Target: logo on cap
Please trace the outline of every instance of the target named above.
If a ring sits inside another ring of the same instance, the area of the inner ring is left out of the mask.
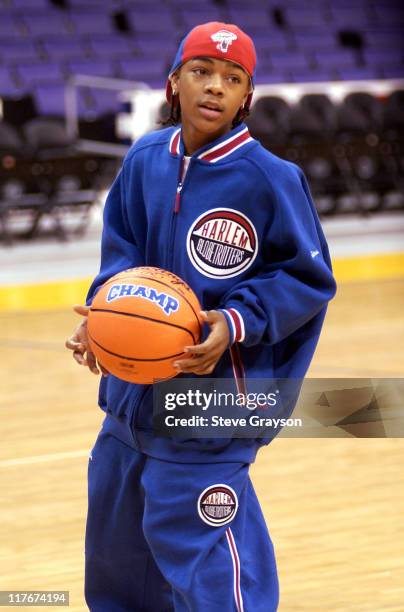
[[[226,54],[228,50],[233,41],[237,39],[237,35],[227,30],[219,30],[219,31],[211,35],[211,39],[215,42],[217,42],[216,48]]]

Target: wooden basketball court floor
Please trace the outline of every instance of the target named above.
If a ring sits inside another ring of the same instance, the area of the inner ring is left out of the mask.
[[[88,457],[103,417],[96,403],[98,378],[74,363],[70,353],[64,349],[64,341],[78,322],[78,317],[66,307],[0,312],[1,377],[0,476],[2,502],[0,513],[0,590],[69,590],[71,611],[86,610],[83,594],[84,540],[86,505],[86,473]],[[344,438],[298,439],[279,438],[260,451],[251,473],[276,550],[281,590],[280,612],[404,611],[404,438],[381,439],[354,438],[348,435]],[[359,280],[353,280],[349,263],[336,269],[340,290],[329,308],[325,326],[309,375],[323,377],[404,377],[404,275],[384,261],[376,275],[363,270]]]

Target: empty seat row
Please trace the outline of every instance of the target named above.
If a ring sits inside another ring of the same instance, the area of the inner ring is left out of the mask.
[[[10,243],[16,238],[32,239],[45,229],[65,241],[69,235],[78,235],[84,233],[88,227],[90,210],[97,201],[98,195],[111,184],[119,165],[119,160],[102,155],[81,152],[75,145],[74,140],[68,136],[62,123],[40,118],[28,122],[19,130],[4,122],[0,122],[0,240]]]
[[[282,157],[298,163],[308,175],[313,193],[325,196],[332,202],[323,213],[336,213],[338,198],[346,194],[353,194],[357,199],[355,210],[366,210],[369,192],[373,194],[372,206],[374,210],[383,206],[386,194],[399,193],[398,204],[404,208],[404,90],[397,90],[383,100],[364,92],[349,94],[341,104],[335,104],[325,94],[309,94],[302,97],[298,104],[290,106],[285,99],[274,96],[265,96],[257,100],[247,121],[251,132],[266,147]]]

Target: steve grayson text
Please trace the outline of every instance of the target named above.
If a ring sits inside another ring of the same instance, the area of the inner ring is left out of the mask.
[[[238,417],[233,418],[214,415],[207,417],[198,416],[194,415],[186,418],[175,417],[174,415],[167,415],[165,418],[165,425],[168,427],[245,427],[249,426],[256,427],[271,427],[276,428],[280,426],[297,426],[302,427],[302,419],[288,419],[261,417],[252,413],[247,419]]]

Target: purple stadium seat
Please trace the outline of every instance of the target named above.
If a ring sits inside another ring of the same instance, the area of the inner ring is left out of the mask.
[[[245,10],[247,5],[246,0],[231,0],[231,8]],[[257,9],[262,9],[263,5],[264,4],[262,0],[248,0],[248,6],[253,10]],[[275,0],[272,0],[265,2],[269,10],[273,7],[270,5],[275,5],[279,6],[283,2],[278,2]]]
[[[266,34],[262,34],[254,36],[254,42],[257,52],[259,61],[262,55],[266,55],[272,51],[285,51],[291,47],[291,41],[290,36],[286,33],[280,32],[276,30],[269,29]]]
[[[49,0],[12,0],[10,4],[11,4],[13,9],[20,10],[49,10],[50,6]]]
[[[308,59],[304,53],[296,52],[284,53],[274,52],[270,54],[270,58],[273,66],[275,70],[282,70],[295,68],[300,69],[308,69],[309,67]]]
[[[109,113],[114,113],[118,112],[121,108],[121,103],[118,97],[118,92],[109,90],[105,90],[92,88],[90,93],[94,101],[94,107],[98,115]]]
[[[87,8],[91,9],[100,8],[100,0],[69,0],[69,4],[73,9],[77,8],[78,9],[87,9]],[[116,6],[116,0],[102,0],[102,4],[105,6],[112,7]]]
[[[399,48],[381,48],[377,49],[365,50],[364,55],[366,63],[370,66],[376,67],[391,66],[398,66],[403,65],[403,47]]]
[[[267,72],[257,73],[256,84],[270,84],[285,83],[289,83],[291,80],[290,76],[286,73],[278,72]]]
[[[111,15],[100,7],[96,10],[70,11],[69,16],[70,20],[73,25],[75,32],[81,35],[101,34],[110,35],[116,33]]]
[[[17,39],[17,40],[4,43],[0,43],[0,58],[7,58],[7,63],[14,63],[20,61],[34,61],[40,59],[37,48],[32,41]]]
[[[0,97],[3,96],[12,95],[18,89],[13,78],[12,77],[8,68],[6,67],[0,66]]]
[[[136,47],[133,37],[115,35],[115,36],[91,38],[90,47],[93,54],[99,59],[113,58],[125,54],[129,54],[135,51]]]
[[[177,26],[172,10],[165,5],[156,3],[148,3],[144,4],[139,4],[128,7],[127,12],[131,26],[135,32],[146,34],[150,33],[163,34],[166,39],[168,32],[174,32]]]
[[[26,27],[32,36],[37,38],[44,37],[51,35],[55,37],[64,37],[72,35],[67,17],[63,14],[59,12],[54,12],[50,10],[44,13],[36,12],[23,12],[22,17]]]
[[[169,4],[175,11],[178,8],[184,8],[185,10],[189,7],[191,7],[195,5],[195,0],[167,0],[169,1],[165,4]],[[127,0],[128,4],[132,7],[138,5],[140,0]],[[211,3],[211,0],[206,0],[207,4]]]
[[[374,79],[381,78],[381,72],[372,67],[366,67],[346,68],[342,67],[338,69],[339,76],[343,80],[353,80]]]
[[[247,30],[247,31],[251,31],[256,28],[270,28],[272,24],[269,12],[266,7],[261,5],[261,7],[255,6],[253,11],[248,5],[244,9],[232,7],[231,3],[228,11],[230,22],[234,23]]]
[[[49,85],[43,85],[39,86],[34,89],[34,95],[36,104],[39,114],[44,115],[48,115],[63,116],[65,112],[64,91],[64,84],[51,84]]]
[[[351,0],[328,0],[330,6],[336,7],[337,11],[340,6],[343,10],[344,10],[352,8],[353,6],[361,8],[369,8],[370,4],[371,4],[370,0],[355,0],[354,4]]]
[[[282,8],[286,9],[289,8],[301,10],[306,10],[307,6],[300,0],[267,0],[267,2],[272,7]],[[327,3],[327,0],[318,0],[312,3],[312,5],[319,8],[323,8]],[[333,0],[328,0],[329,2]]]
[[[161,88],[164,84],[167,76],[166,63],[162,62],[161,58],[147,58],[143,59],[135,58],[132,60],[122,60],[119,62],[123,78],[136,81],[142,81],[148,83],[152,83],[159,82]]]
[[[286,4],[285,13],[287,22],[294,28],[300,30],[305,28],[322,27],[326,25],[326,14],[323,5],[316,5],[312,4],[308,4],[307,7],[293,7]]]
[[[404,70],[402,66],[398,67],[390,66],[383,68],[383,77],[387,79],[403,79],[404,77]]]
[[[91,120],[96,118],[97,114],[96,105],[92,91],[94,91],[90,88],[80,87],[77,91],[78,113],[80,118],[87,119]]]
[[[335,80],[335,75],[332,71],[321,69],[305,71],[303,70],[291,70],[291,77],[292,81],[297,83],[320,82],[326,82],[331,80]]]
[[[195,4],[196,4],[195,0],[170,0],[171,7],[182,9],[180,10],[186,11],[195,9]],[[205,0],[203,3],[207,10],[214,5],[214,0]],[[132,4],[137,4],[136,0],[128,0]]]
[[[50,59],[57,60],[68,60],[77,59],[85,57],[85,45],[80,40],[72,39],[64,39],[60,40],[56,39],[52,39],[43,41],[43,46]]]
[[[116,74],[111,63],[112,62],[100,60],[83,60],[81,61],[73,61],[68,63],[68,67],[71,74],[84,75],[91,75],[108,77],[112,77]]]
[[[180,11],[183,25],[183,35],[185,35],[190,29],[203,22],[216,21],[224,21],[224,15],[218,6],[216,5],[201,4],[201,5],[188,8]]]
[[[0,38],[8,38],[20,36],[23,34],[23,29],[24,25],[21,19],[17,16],[11,15],[3,12],[0,16]]]
[[[63,84],[54,84],[52,85],[42,85],[35,88],[34,92],[36,104],[38,111],[41,115],[48,115],[59,116],[61,117],[65,115],[65,88]],[[77,91],[78,111],[79,117],[85,117],[88,112],[95,108],[95,104],[92,97],[87,92],[86,88],[79,88]]]
[[[61,64],[54,62],[42,62],[32,63],[34,62],[26,63],[19,63],[17,67],[17,72],[23,85],[28,86],[41,83],[63,81],[64,73]]]
[[[318,52],[314,52],[314,56],[318,65],[325,68],[343,67],[345,68],[354,67],[356,63],[356,57],[352,51],[347,49],[336,49],[332,50],[323,50]]]
[[[367,47],[372,48],[400,47],[403,48],[403,33],[401,28],[387,27],[384,26],[372,29],[366,29],[363,33],[365,43]]]
[[[373,5],[379,7],[402,7],[402,0],[373,0]]]
[[[33,86],[43,113],[59,108],[63,90],[64,68],[74,74],[117,76],[130,80],[146,82],[152,86],[163,87],[180,38],[198,23],[212,20],[235,22],[253,36],[257,49],[259,62],[256,83],[321,81],[339,78],[345,80],[404,77],[404,52],[402,30],[404,15],[401,0],[321,0],[315,3],[303,3],[299,0],[235,0],[225,2],[209,0],[198,3],[193,0],[102,0],[69,0],[69,10],[61,10],[54,7],[49,0],[0,0],[0,89],[0,93]],[[89,90],[80,94],[80,110],[101,113],[115,110],[116,92]],[[365,66],[358,65],[358,52],[338,46],[338,30],[357,30],[363,37]],[[134,34],[118,33],[112,15],[115,10],[125,10]],[[275,8],[282,9],[289,27],[281,29],[275,25],[272,12]],[[8,70],[4,66],[5,62],[16,65],[17,86]],[[39,61],[42,48],[46,53],[48,61]]]
[[[178,47],[177,43],[172,36],[170,39],[165,39],[161,37],[154,38],[149,35],[137,34],[133,40],[136,47],[144,57],[148,58],[157,56],[162,58],[166,58],[170,61],[173,61]]]
[[[321,29],[317,29],[311,30],[309,29],[305,31],[303,30],[294,33],[294,39],[298,48],[314,50],[317,49],[334,48],[337,43],[337,38],[335,32],[331,30]]]
[[[376,19],[376,23],[382,25],[386,25],[398,27],[404,25],[404,12],[402,6],[385,6],[382,4],[375,8]]]
[[[368,6],[359,7],[352,3],[352,5],[343,7],[337,5],[331,8],[331,22],[332,26],[340,28],[341,27],[345,27],[347,28],[358,27],[362,28],[372,24],[372,17]]]

